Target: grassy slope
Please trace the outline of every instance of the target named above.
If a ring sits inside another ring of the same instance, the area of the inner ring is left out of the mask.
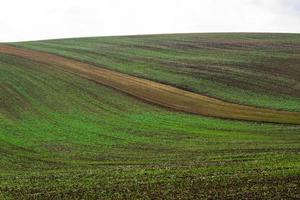
[[[300,111],[300,70],[299,66],[300,60],[300,34],[180,34],[178,35],[165,35],[143,36],[87,38],[56,40],[19,43],[15,45],[58,54],[97,64],[101,66],[133,75],[174,85],[181,88],[233,102],[263,107],[296,111]]]
[[[0,54],[0,61],[0,194],[0,198],[25,198],[29,199],[40,198],[63,198],[68,199],[78,197],[87,199],[108,198],[145,198],[149,197],[168,198],[230,197],[254,196],[277,197],[295,197],[299,176],[299,154],[300,126],[275,125],[221,120],[171,112],[136,100],[116,91],[58,70],[55,67],[12,56]]]

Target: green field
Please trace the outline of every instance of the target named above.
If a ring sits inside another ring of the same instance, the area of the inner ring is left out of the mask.
[[[299,67],[300,59],[300,34],[176,34],[172,35],[160,35],[138,36],[85,38],[16,43],[15,45],[49,52],[73,58],[83,61],[98,64],[99,66],[160,82],[170,84],[181,88],[232,102],[269,108],[296,111],[300,111],[300,71]]]
[[[211,118],[177,112],[143,102],[125,94],[61,70],[57,67],[10,55],[0,54],[0,199],[195,199],[224,198],[243,199],[247,198],[270,199],[286,199],[299,198],[300,160],[300,126],[236,121]],[[300,47],[300,35],[220,34],[186,34],[174,35],[87,38],[20,43],[16,44],[26,47],[50,52],[81,60],[126,73],[177,86],[181,88],[234,102],[264,107],[286,110],[300,111]]]

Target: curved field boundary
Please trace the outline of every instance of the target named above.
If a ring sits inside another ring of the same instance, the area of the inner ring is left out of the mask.
[[[105,69],[89,64],[49,53],[20,48],[4,44],[0,44],[0,53],[9,54],[26,58],[40,62],[57,66],[64,70],[92,80],[104,85],[114,88],[149,102],[180,111],[207,116],[231,119],[254,121],[279,123],[300,124],[300,113],[296,112],[281,111],[254,107],[236,104],[227,102],[202,95],[179,89],[175,87],[136,77]]]

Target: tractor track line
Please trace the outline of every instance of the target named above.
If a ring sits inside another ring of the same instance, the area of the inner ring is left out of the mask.
[[[17,56],[48,64],[54,65],[82,77],[92,80],[96,82],[113,88],[131,95],[135,97],[161,106],[188,113],[197,114],[205,116],[229,119],[277,123],[300,124],[300,112],[295,112],[283,111],[261,108],[243,105],[227,102],[217,99],[199,94],[187,91],[168,85],[132,76],[103,68],[90,64],[64,57],[44,52],[20,48],[10,45],[4,44],[0,44],[0,53],[8,54]]]

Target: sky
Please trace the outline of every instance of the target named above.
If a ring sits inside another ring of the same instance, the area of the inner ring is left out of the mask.
[[[97,36],[171,33],[204,32],[285,32],[300,33],[300,0],[0,0],[0,42],[5,42],[35,40],[59,38]]]

